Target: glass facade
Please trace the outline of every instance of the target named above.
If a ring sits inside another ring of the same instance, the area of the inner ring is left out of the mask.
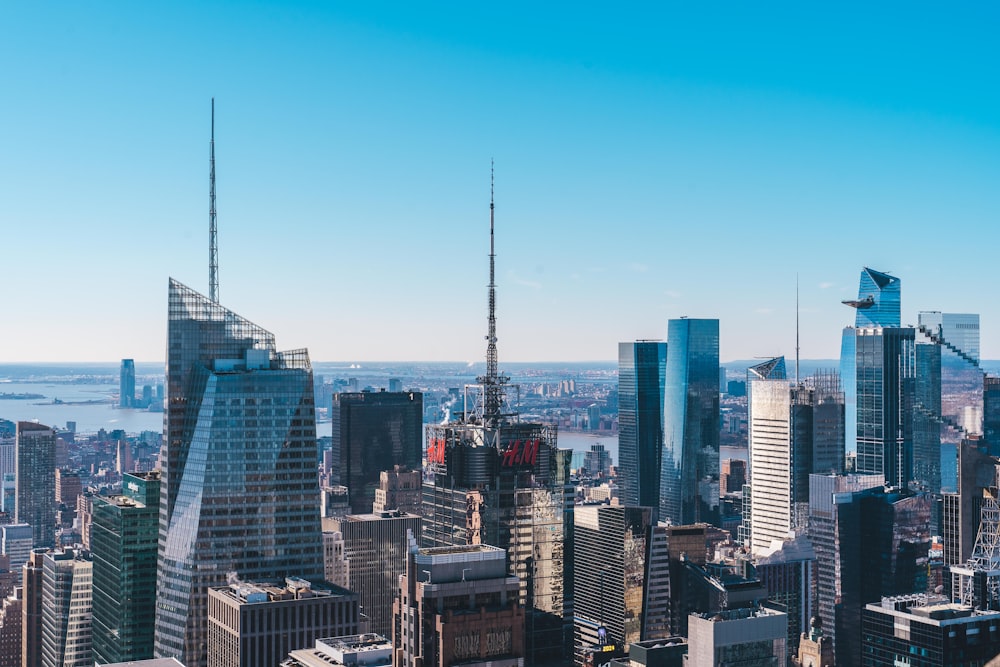
[[[460,423],[427,426],[428,464],[424,477],[422,542],[428,547],[480,544],[499,546],[507,551],[509,573],[519,578],[521,599],[525,609],[525,638],[526,664],[562,664],[572,659],[573,629],[573,545],[575,488],[570,478],[571,451],[556,449],[556,428],[545,424],[510,422],[491,430],[477,424]],[[484,444],[489,440],[497,443],[496,447]]]
[[[911,328],[856,328],[856,419],[857,473],[883,474],[886,484],[905,488],[913,477],[913,408],[915,385],[915,330]]]
[[[659,510],[660,474],[663,441],[663,414],[667,343],[660,341],[638,341],[619,343],[619,451],[618,482],[623,505],[649,507]]]
[[[399,465],[415,470],[420,467],[422,454],[422,431],[423,405],[422,394],[418,392],[354,392],[334,394],[331,411],[333,450],[340,453],[338,465],[339,483],[348,488],[351,513],[364,514],[372,511],[381,472]]]
[[[156,606],[156,564],[158,543],[160,480],[159,472],[123,475],[122,494],[117,496],[94,496],[91,535],[91,546],[93,562],[93,641],[94,661],[98,664],[112,664],[153,658],[154,619]]]
[[[659,519],[680,525],[704,522],[718,525],[719,521],[719,321],[715,319],[682,319],[670,319],[668,327],[668,350],[665,379],[664,422],[664,444],[662,457]]]
[[[32,526],[33,547],[55,547],[56,502],[55,467],[56,434],[54,430],[46,426],[30,422],[18,422],[16,428],[16,475],[15,484],[16,490],[15,523],[24,523]]]
[[[253,581],[280,580],[292,575],[319,582],[324,575],[312,371],[306,351],[276,352],[273,335],[172,279],[169,290],[167,399],[161,492],[155,649],[156,657],[176,657],[189,667],[205,666],[208,588],[226,584],[229,572]]]
[[[852,305],[857,309],[855,327],[859,328],[872,327],[901,327],[901,284],[899,278],[865,267],[861,272],[859,284],[858,301]]]

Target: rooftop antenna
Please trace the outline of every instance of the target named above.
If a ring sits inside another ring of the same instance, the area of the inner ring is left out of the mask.
[[[799,384],[799,370],[800,348],[799,323],[799,276],[797,272],[796,277],[796,349],[795,372],[795,383],[797,387]]]
[[[209,283],[209,298],[214,303],[218,303],[218,272],[217,239],[216,194],[215,160],[214,141],[214,96],[211,105],[211,130],[210,153],[210,196],[209,219],[210,226]]]
[[[485,375],[477,379],[482,384],[484,393],[483,424],[489,428],[495,428],[500,422],[503,398],[503,384],[507,381],[507,377],[499,375],[498,366],[496,324],[495,248],[494,233],[494,163],[491,158],[490,236],[488,308],[487,359]]]

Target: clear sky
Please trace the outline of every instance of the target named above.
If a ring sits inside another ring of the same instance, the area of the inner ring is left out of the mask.
[[[222,304],[274,332],[280,348],[308,347],[316,360],[481,360],[485,353],[490,158],[495,158],[499,353],[502,361],[614,359],[618,341],[665,337],[668,318],[683,316],[720,318],[722,360],[794,353],[795,279],[800,279],[803,358],[836,358],[842,329],[854,316],[839,300],[854,297],[863,264],[902,278],[904,322],[914,322],[919,309],[982,313],[984,358],[1000,358],[1000,308],[997,304],[1000,192],[1000,10],[995,3],[634,3],[208,2],[0,2],[0,362],[164,358],[168,275],[207,293],[209,108],[215,95],[220,279]]]

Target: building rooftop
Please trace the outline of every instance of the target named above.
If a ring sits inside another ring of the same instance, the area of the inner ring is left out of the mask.
[[[219,587],[210,589],[218,594],[228,597],[242,604],[254,604],[322,597],[329,597],[350,594],[347,590],[324,581],[320,587],[314,588],[311,582],[297,577],[288,577],[285,581],[285,587],[279,584],[236,581],[224,587]]]

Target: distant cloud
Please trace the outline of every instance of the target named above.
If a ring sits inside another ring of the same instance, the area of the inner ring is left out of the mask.
[[[649,266],[645,264],[641,263],[633,262],[628,265],[628,267],[631,271],[639,273],[647,273],[649,270]]]
[[[541,289],[542,285],[540,282],[523,278],[512,272],[508,272],[508,277],[510,281],[517,285],[534,289]]]
[[[836,286],[836,284],[832,282],[822,282],[818,285],[820,289],[828,289]]]

